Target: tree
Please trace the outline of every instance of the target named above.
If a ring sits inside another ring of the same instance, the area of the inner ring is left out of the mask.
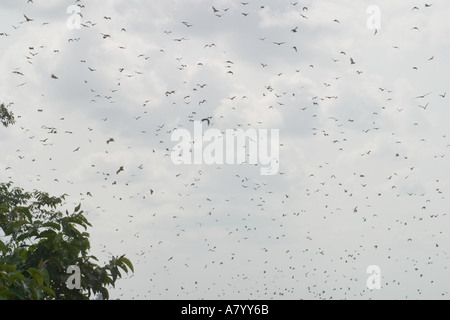
[[[2,124],[2,125],[6,127],[11,124],[14,124],[15,122],[14,116],[12,112],[10,112],[4,104],[1,104],[0,107],[0,121]]]
[[[97,264],[98,259],[89,253],[90,246],[89,235],[86,231],[91,225],[84,215],[80,204],[70,213],[66,209],[65,214],[57,209],[63,205],[66,195],[55,197],[40,191],[28,192],[9,183],[0,183],[0,299],[88,299],[100,293],[105,300],[109,298],[108,287],[115,285],[117,279],[122,277],[121,271],[127,272],[134,271],[133,265],[124,255],[115,257],[102,267]],[[1,104],[0,120],[5,127],[9,123],[14,123],[14,116]],[[70,279],[77,276],[66,273],[72,268],[80,270],[79,279],[75,279],[75,289],[70,289],[74,286]]]

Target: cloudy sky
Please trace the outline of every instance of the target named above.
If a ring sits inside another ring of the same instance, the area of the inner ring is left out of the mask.
[[[450,54],[448,14],[450,5],[447,1],[306,1],[156,0],[76,1],[80,9],[80,30],[67,27],[77,21],[70,7],[75,1],[50,0],[3,0],[0,6],[0,67],[1,99],[16,116],[17,124],[1,131],[0,178],[28,190],[39,189],[55,195],[68,194],[67,208],[81,203],[91,223],[92,253],[105,260],[114,255],[126,254],[135,265],[135,274],[119,281],[110,298],[133,299],[449,299],[449,182],[448,151],[450,147],[448,58]],[[173,132],[183,128],[193,133],[194,122],[209,118],[211,127],[219,130],[248,129],[279,130],[279,172],[268,177],[260,174],[261,165],[174,164],[170,157],[176,143],[170,139]],[[381,269],[381,289],[369,291],[367,267],[375,265]],[[369,27],[380,23],[376,31]]]

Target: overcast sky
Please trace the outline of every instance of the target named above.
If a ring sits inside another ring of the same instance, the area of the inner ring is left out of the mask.
[[[68,193],[67,208],[81,203],[93,225],[91,232],[92,253],[106,260],[112,255],[126,254],[135,266],[135,274],[119,281],[110,298],[133,299],[384,299],[450,298],[448,211],[450,130],[448,124],[450,91],[448,1],[310,1],[216,0],[158,0],[76,1],[81,7],[81,29],[67,28],[68,9],[75,1],[49,0],[3,0],[0,6],[0,63],[1,103],[10,104],[18,123],[1,131],[0,179],[29,190],[38,189],[57,195]],[[171,161],[172,131],[183,128],[193,132],[194,122],[207,118],[215,129],[279,129],[279,173],[268,177],[260,174],[261,165],[176,165]],[[367,289],[367,266],[381,267],[381,290]],[[367,27],[373,13],[366,10],[372,4],[380,9],[380,28],[376,31]]]

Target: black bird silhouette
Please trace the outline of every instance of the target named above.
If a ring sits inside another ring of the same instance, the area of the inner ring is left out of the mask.
[[[24,18],[25,16],[26,22],[30,22],[34,20],[30,18],[29,18],[24,14],[23,13]]]
[[[432,92],[428,93],[424,95],[417,96],[416,99],[420,99],[419,98],[421,99],[424,98],[430,94],[432,94],[430,93]]]

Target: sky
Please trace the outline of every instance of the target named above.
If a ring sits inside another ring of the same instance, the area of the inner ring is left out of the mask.
[[[108,1],[4,0],[0,5],[0,84],[0,99],[15,115],[17,124],[0,130],[0,179],[29,190],[38,189],[54,195],[68,194],[66,207],[73,209],[79,202],[93,226],[90,230],[92,253],[106,262],[111,256],[125,254],[135,266],[135,272],[120,279],[110,293],[112,299],[446,299],[450,298],[448,211],[450,130],[448,126],[450,81],[447,58],[450,54],[448,14],[450,5],[447,1],[286,1],[124,0]],[[171,136],[181,128],[194,135],[194,123],[200,123],[204,130],[278,130],[279,169],[272,175],[261,175],[262,164],[175,164],[172,156],[177,144]],[[380,287],[368,287],[367,282],[374,277],[380,280]],[[378,274],[367,273],[369,266],[377,266]]]

